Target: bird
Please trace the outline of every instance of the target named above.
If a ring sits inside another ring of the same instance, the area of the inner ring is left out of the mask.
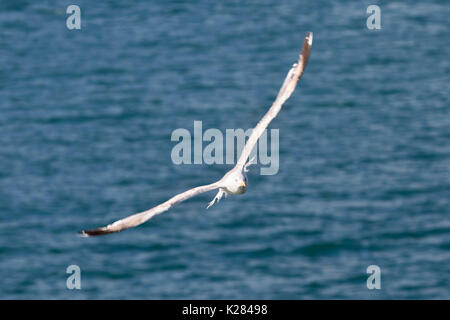
[[[153,217],[168,210],[175,205],[195,196],[218,189],[217,194],[208,205],[207,209],[221,200],[223,196],[234,195],[240,195],[246,192],[248,184],[248,179],[246,174],[249,166],[253,164],[254,159],[248,160],[252,150],[260,137],[273,119],[276,117],[285,102],[291,95],[304,71],[308,61],[313,39],[313,32],[307,32],[303,42],[302,48],[297,62],[292,65],[277,95],[275,100],[263,118],[257,123],[244,147],[238,160],[235,166],[230,170],[219,180],[210,184],[198,186],[176,195],[164,202],[150,209],[127,217],[116,221],[106,226],[94,229],[80,231],[79,234],[86,237],[97,236],[119,232],[140,225],[144,223]]]

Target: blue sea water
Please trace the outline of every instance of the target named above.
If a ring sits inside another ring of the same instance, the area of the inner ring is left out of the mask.
[[[447,1],[287,1],[271,0],[249,1],[62,1],[0,0],[0,299],[289,299],[450,299],[450,129],[449,80],[450,68],[449,5]],[[192,129],[195,120],[201,120],[204,128],[252,128],[272,102],[291,64],[295,61],[306,31],[314,31],[314,42],[308,67],[297,89],[270,127],[280,129],[280,161],[278,175],[261,176],[257,165],[249,173],[250,187],[245,195],[228,198],[206,211],[205,207],[215,193],[200,195],[132,230],[97,238],[81,238],[75,233],[80,229],[97,227],[151,207],[191,187],[215,181],[231,167],[226,165],[175,165],[171,160],[171,133],[178,128]],[[66,7],[72,3],[81,6],[81,30],[66,29]],[[368,30],[366,8],[373,3],[381,7],[381,30]],[[78,265],[81,270],[81,290],[66,289],[68,265]],[[381,270],[381,290],[367,289],[367,266],[376,264]]]

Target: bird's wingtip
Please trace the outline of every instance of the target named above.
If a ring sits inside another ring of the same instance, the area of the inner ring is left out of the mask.
[[[122,230],[114,230],[110,228],[106,227],[102,227],[100,228],[88,230],[82,230],[78,232],[79,235],[83,237],[87,237],[98,236],[113,233],[121,231]]]
[[[313,32],[308,32],[307,31],[306,36],[308,40],[308,43],[311,47],[313,39]]]
[[[105,231],[103,228],[97,228],[99,229],[86,230],[82,230],[77,233],[82,237],[88,237],[102,235],[107,234],[112,232]]]

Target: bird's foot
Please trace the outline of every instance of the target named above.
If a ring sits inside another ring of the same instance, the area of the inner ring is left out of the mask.
[[[255,155],[253,158],[244,165],[244,172],[248,172],[249,171],[248,167],[251,165],[256,164],[256,161],[254,161],[256,157]]]
[[[227,195],[225,191],[220,188],[219,189],[219,190],[215,197],[213,199],[208,205],[206,209],[208,209],[217,202],[218,203],[220,201],[224,194],[225,196]]]

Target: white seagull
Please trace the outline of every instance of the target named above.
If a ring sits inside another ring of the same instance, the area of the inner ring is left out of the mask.
[[[218,189],[218,192],[214,198],[207,207],[208,208],[218,201],[225,195],[237,195],[245,193],[247,188],[247,179],[246,172],[248,172],[247,167],[252,164],[252,160],[247,161],[250,155],[252,150],[260,137],[271,121],[276,117],[285,101],[290,97],[307,64],[312,44],[313,36],[312,32],[307,32],[303,44],[299,59],[290,69],[274,102],[268,111],[256,126],[244,147],[236,166],[229,171],[219,180],[211,184],[196,187],[175,196],[165,202],[145,211],[130,216],[112,223],[106,226],[90,230],[81,230],[80,234],[87,237],[101,235],[118,232],[144,223],[154,216],[168,210],[173,206],[190,198],[206,192]]]

